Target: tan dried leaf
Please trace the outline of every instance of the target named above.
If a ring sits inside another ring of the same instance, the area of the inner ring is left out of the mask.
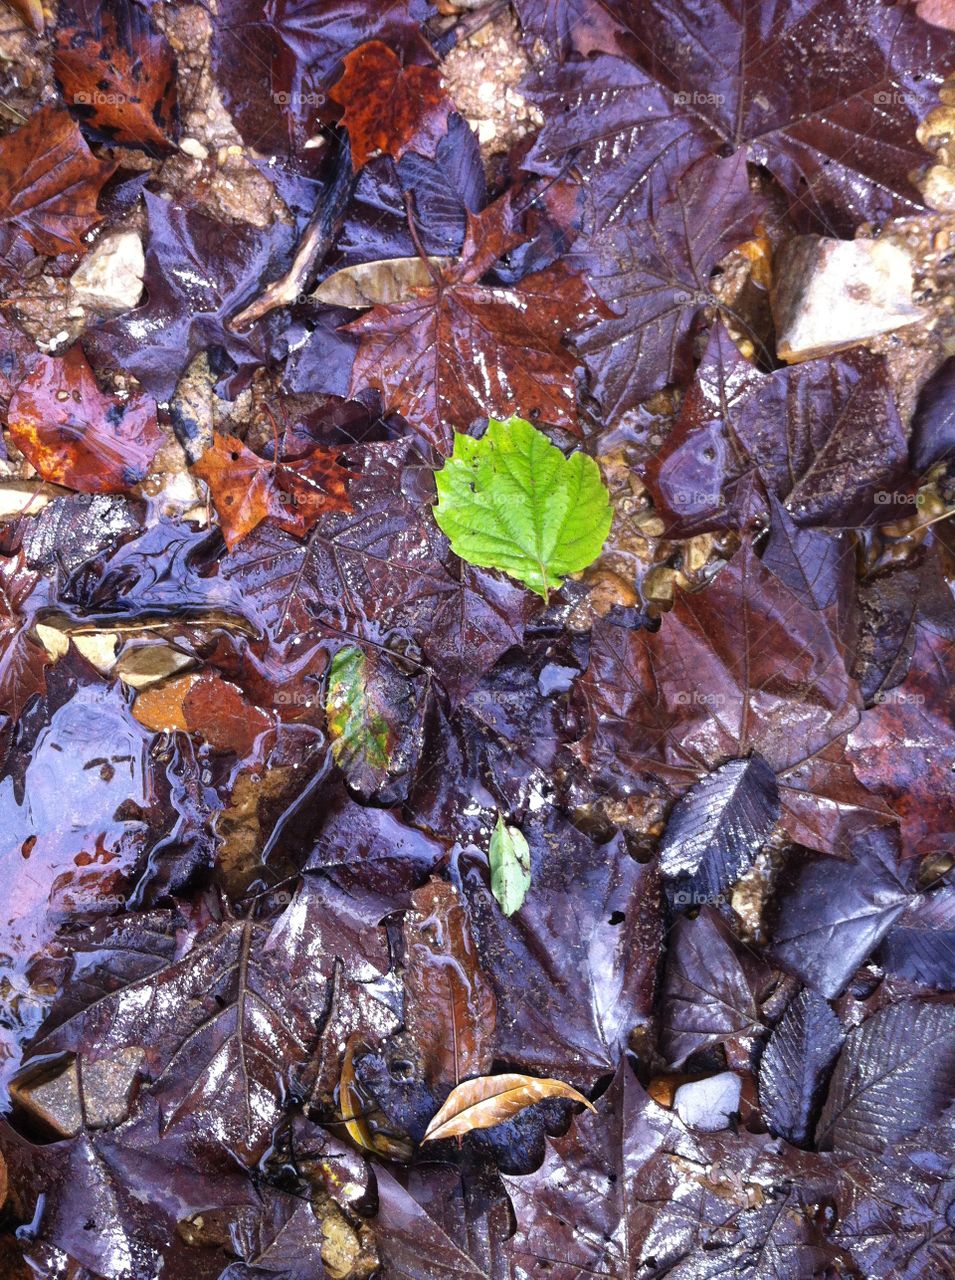
[[[573,1087],[558,1079],[538,1078],[512,1072],[499,1075],[480,1077],[463,1082],[453,1089],[443,1105],[430,1122],[423,1141],[428,1142],[462,1135],[473,1130],[488,1128],[509,1120],[529,1106],[546,1098],[561,1097],[577,1102],[594,1111],[592,1104]]]

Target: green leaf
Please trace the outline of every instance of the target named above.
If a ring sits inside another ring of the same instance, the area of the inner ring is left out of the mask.
[[[386,659],[368,654],[359,647],[346,646],[335,654],[329,670],[325,707],[328,732],[333,756],[351,789],[363,800],[375,799],[380,803],[391,803],[406,798],[409,782],[417,762],[422,730],[422,712],[419,691],[413,682],[398,673]]]
[[[486,434],[479,440],[455,433],[453,454],[435,477],[439,501],[434,510],[436,520],[457,555],[471,564],[503,570],[546,599],[550,590],[559,588],[565,575],[586,568],[599,554],[611,526],[612,508],[596,462],[579,451],[568,458],[528,421],[513,417],[506,421],[491,419]]]
[[[491,837],[489,855],[492,891],[506,916],[512,915],[522,905],[531,883],[530,853],[526,839],[518,828],[505,825],[500,814]]]

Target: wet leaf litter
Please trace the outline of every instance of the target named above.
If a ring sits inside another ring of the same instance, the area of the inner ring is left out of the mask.
[[[214,7],[75,0],[53,12],[18,0],[0,17],[0,726],[7,896],[0,914],[0,1272],[14,1280],[321,1280],[630,1277],[921,1280],[955,1274],[951,1153],[955,1140],[955,881],[950,683],[955,634],[951,382],[955,241],[949,140],[955,39],[942,6],[800,0],[700,11],[671,0],[515,0],[505,3],[220,0]]]

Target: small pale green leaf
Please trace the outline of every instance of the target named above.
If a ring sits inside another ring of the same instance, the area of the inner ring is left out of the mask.
[[[610,500],[595,461],[579,451],[567,457],[526,420],[514,417],[502,422],[493,418],[481,440],[455,433],[453,454],[435,477],[439,501],[434,510],[436,520],[457,555],[471,564],[503,570],[546,599],[550,590],[561,587],[564,575],[582,570],[596,559],[611,528]]]
[[[505,825],[500,814],[489,844],[489,859],[492,891],[506,916],[512,915],[522,905],[531,883],[530,853],[526,839],[518,828]]]

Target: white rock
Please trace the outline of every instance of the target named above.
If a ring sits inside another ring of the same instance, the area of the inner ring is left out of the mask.
[[[772,304],[777,336],[777,351],[780,358],[792,363],[828,354],[920,320],[927,314],[912,302],[912,262],[905,247],[883,240],[842,241],[814,236],[799,236],[782,247],[775,264]]]
[[[71,278],[72,295],[75,303],[95,312],[116,313],[134,308],[141,297],[143,287],[144,255],[140,236],[135,231],[118,231],[102,237],[81,263]]]
[[[192,137],[184,137],[180,143],[180,150],[190,157],[200,160],[204,160],[208,158],[208,148],[197,139]]]
[[[742,1082],[740,1077],[731,1072],[725,1072],[714,1076],[681,1085],[674,1094],[674,1107],[683,1123],[688,1127],[705,1132],[714,1132],[729,1127],[729,1115],[738,1111],[741,1094]]]

